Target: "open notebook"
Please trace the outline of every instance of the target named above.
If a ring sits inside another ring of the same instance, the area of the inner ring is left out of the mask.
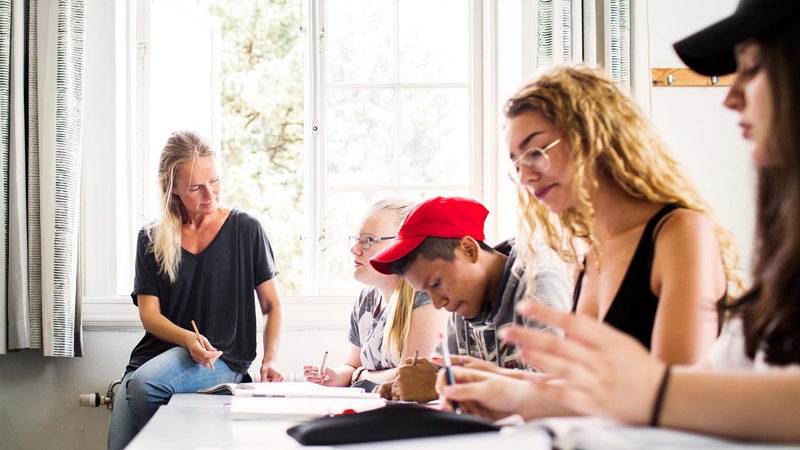
[[[553,448],[564,450],[708,450],[797,450],[798,446],[785,446],[781,445],[735,441],[708,435],[664,428],[654,428],[629,426],[605,419],[593,417],[572,417],[568,418],[551,418],[536,420],[528,423],[522,428],[543,428],[553,437]]]
[[[363,388],[339,387],[330,387],[308,382],[275,382],[271,383],[225,383],[198,390],[197,393],[218,394],[224,394],[245,397],[310,397],[333,398],[378,398],[378,393],[366,393]]]

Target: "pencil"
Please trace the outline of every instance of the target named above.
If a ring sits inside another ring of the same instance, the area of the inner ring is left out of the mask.
[[[328,351],[325,351],[323,357],[322,362],[320,366],[319,371],[320,376],[322,376],[324,381],[325,372],[324,374],[326,362],[328,354]]]
[[[447,344],[442,337],[442,334],[440,333],[441,344],[444,362],[445,364],[445,372],[446,380],[448,385],[454,385],[456,384],[452,368],[451,360],[449,350]],[[453,409],[456,414],[461,414],[461,410],[460,406],[457,401],[449,400],[451,405]]]
[[[419,351],[417,350],[415,350],[415,352],[412,363],[412,366],[414,366],[416,365]]]
[[[194,320],[191,320],[191,324],[195,333],[197,338],[204,350],[208,351],[202,339]],[[216,372],[213,364],[209,358],[210,369],[211,367],[212,372]]]

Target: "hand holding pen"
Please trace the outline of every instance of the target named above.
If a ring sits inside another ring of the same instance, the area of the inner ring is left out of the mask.
[[[332,377],[326,373],[326,364],[328,355],[328,351],[325,351],[323,357],[322,361],[319,367],[308,365],[303,367],[304,373],[304,377],[306,381],[318,384],[324,384],[332,379]]]
[[[456,383],[452,367],[449,350],[447,343],[442,338],[441,342],[441,346],[445,365],[444,369],[445,373],[445,377],[447,385],[455,385]],[[450,404],[456,414],[461,414],[461,409],[459,403],[451,399]]]
[[[424,357],[420,358],[417,354],[414,358],[408,357],[403,365],[399,366],[397,370],[397,376],[392,387],[392,398],[396,400],[425,402],[434,400],[439,397],[435,390],[435,385],[436,375],[441,367],[437,365],[432,364],[430,360]]]
[[[208,353],[200,356],[199,359],[194,355],[191,348],[189,350],[193,359],[202,365],[207,365],[215,373],[214,363],[219,356],[221,356],[222,352],[215,350],[199,332],[194,320],[191,320],[191,324],[193,328],[196,338],[200,345],[203,351]],[[207,354],[211,352],[211,356]],[[199,361],[201,360],[206,360],[203,362]]]
[[[328,351],[325,351],[323,357],[319,370],[319,374],[323,377],[323,381],[325,377],[325,368],[328,355]]]

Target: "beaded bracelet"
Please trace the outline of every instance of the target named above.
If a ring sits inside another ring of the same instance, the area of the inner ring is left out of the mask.
[[[663,403],[671,373],[672,366],[667,365],[664,370],[656,395],[651,414],[650,425],[652,427],[658,427],[661,413],[663,407]]]

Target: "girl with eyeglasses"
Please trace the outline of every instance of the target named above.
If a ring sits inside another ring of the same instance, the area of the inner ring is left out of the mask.
[[[398,366],[408,358],[417,354],[427,359],[438,342],[438,335],[445,330],[448,313],[443,310],[436,310],[431,303],[430,297],[423,293],[417,292],[401,276],[380,274],[369,263],[369,259],[392,242],[403,220],[415,204],[399,199],[387,199],[375,203],[367,213],[361,225],[358,235],[350,237],[354,266],[354,279],[368,286],[362,290],[351,314],[348,336],[349,344],[346,359],[342,365],[333,368],[327,367],[322,374],[319,367],[311,365],[304,366],[304,376],[308,381],[329,386],[349,386],[355,384],[370,390],[395,378]]]
[[[600,71],[578,66],[562,66],[542,74],[506,102],[506,126],[512,177],[518,184],[524,236],[519,242],[530,242],[537,233],[567,262],[579,264],[572,312],[604,322],[635,338],[656,358],[669,363],[693,363],[703,359],[718,333],[717,303],[726,300],[728,280],[739,281],[734,274],[735,252],[730,235],[712,221],[708,206],[681,170],[636,104]]]
[[[736,253],[729,233],[714,223],[709,208],[677,164],[636,104],[600,71],[581,66],[560,66],[543,73],[513,96],[506,104],[506,133],[511,163],[510,174],[518,184],[522,226],[518,242],[533,242],[539,236],[567,262],[578,266],[573,301],[573,314],[583,320],[610,325],[642,346],[653,359],[670,364],[691,364],[704,360],[719,331],[717,308],[727,300],[729,282],[740,283],[734,272]],[[438,382],[446,397],[459,401],[462,409],[495,419],[515,413],[529,418],[559,415],[574,415],[580,411],[548,398],[529,388],[531,376],[512,378],[498,374],[490,374],[468,364],[453,390]],[[532,365],[548,373],[549,366],[538,361]],[[529,259],[537,258],[535,250],[521,253]]]

